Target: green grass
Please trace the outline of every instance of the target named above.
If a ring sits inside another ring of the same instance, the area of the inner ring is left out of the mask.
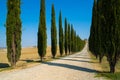
[[[14,69],[11,67],[7,67],[9,68],[2,68],[1,67],[0,72],[5,71],[6,71]]]
[[[107,80],[120,80],[120,72],[116,73],[112,74],[114,73],[108,73],[104,72],[102,73],[98,73],[96,77],[103,77]]]

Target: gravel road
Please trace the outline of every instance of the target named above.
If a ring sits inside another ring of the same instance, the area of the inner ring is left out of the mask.
[[[93,64],[95,63],[91,62],[89,55],[87,51],[87,43],[86,45],[82,51],[73,55],[68,56],[60,59],[59,60],[55,60],[50,62],[46,62],[36,66],[29,68],[15,71],[9,72],[0,72],[0,80],[101,80],[103,79],[95,78],[95,73],[98,72],[94,69],[92,64]]]

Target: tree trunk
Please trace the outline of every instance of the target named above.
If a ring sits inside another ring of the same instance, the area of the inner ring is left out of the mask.
[[[102,61],[102,57],[100,55],[99,57],[99,63],[103,62]]]
[[[110,62],[110,73],[114,73],[115,71],[115,63],[114,62]]]
[[[98,57],[97,54],[96,56],[95,54],[97,60]]]
[[[40,59],[41,57],[41,62],[43,62],[43,58],[41,56]]]
[[[69,49],[69,51],[69,56],[71,53]]]
[[[67,56],[67,53],[64,54]]]
[[[62,57],[62,54],[60,54],[60,57]]]
[[[53,56],[53,59],[55,59],[55,56]]]
[[[12,67],[14,67],[16,66],[16,52],[15,39],[15,35],[13,33],[12,42],[12,53],[13,51],[12,56],[12,65],[11,63]]]

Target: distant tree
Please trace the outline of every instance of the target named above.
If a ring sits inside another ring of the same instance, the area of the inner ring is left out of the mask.
[[[77,35],[75,30],[74,32],[74,42],[73,47],[74,45],[73,50],[75,52],[76,52],[77,44],[77,37],[76,39]]]
[[[70,24],[68,24],[68,45],[69,55],[71,51],[71,35]]]
[[[76,37],[76,50],[77,52],[80,51],[80,47],[79,44],[81,44],[78,34]]]
[[[60,55],[62,56],[63,55],[64,47],[64,39],[63,34],[62,21],[62,15],[60,10],[59,19],[59,45]]]
[[[84,48],[84,45],[85,45],[85,41],[83,40],[77,35],[76,31],[74,30],[73,25],[71,25],[70,30],[69,30],[69,27],[70,25],[68,25],[68,33],[70,37],[68,38],[69,40],[68,40],[68,45],[70,43],[70,50],[72,53],[78,52]],[[70,34],[69,31],[70,31]],[[69,40],[71,40],[69,41]],[[70,38],[70,39],[69,38]]]
[[[6,36],[7,40],[6,38],[7,46],[7,54],[8,60],[13,68],[14,67],[16,66],[16,62],[19,60],[21,53],[21,33],[22,33],[21,29],[22,25],[21,26],[22,22],[21,24],[20,13],[21,13],[20,8],[20,2],[21,4],[20,0],[8,0],[7,3],[7,7],[8,11],[7,12],[6,27]]]
[[[53,58],[55,58],[55,56],[57,52],[57,33],[56,26],[55,15],[55,11],[53,3],[52,6],[52,11],[51,18],[52,16],[51,23],[51,47],[52,45],[51,49]]]
[[[67,56],[68,46],[68,30],[67,19],[65,17],[65,45],[64,43],[65,47],[65,53]]]
[[[41,4],[40,15],[40,19],[38,31],[38,45],[37,43],[38,51],[39,55],[41,59],[41,61],[43,61],[43,57],[46,55],[47,41],[46,27],[46,22],[45,9],[45,0],[41,0]]]
[[[71,25],[71,51],[73,54],[73,50],[74,46],[73,47],[74,41],[74,32],[73,25]]]

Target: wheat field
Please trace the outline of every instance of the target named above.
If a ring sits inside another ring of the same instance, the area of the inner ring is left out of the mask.
[[[18,61],[16,66],[17,68],[21,68],[22,67],[23,68],[30,67],[41,63],[36,62],[40,60],[38,53],[37,48],[33,47],[28,47],[26,48],[22,48],[21,52],[21,56],[19,61]],[[9,64],[10,65],[7,58],[7,50],[5,49],[1,49],[0,52],[0,64]],[[51,60],[52,57],[51,52],[51,47],[47,47],[46,54],[45,58],[43,59],[47,60]],[[59,47],[57,50],[57,54],[56,55],[57,57],[60,56],[59,51]]]

